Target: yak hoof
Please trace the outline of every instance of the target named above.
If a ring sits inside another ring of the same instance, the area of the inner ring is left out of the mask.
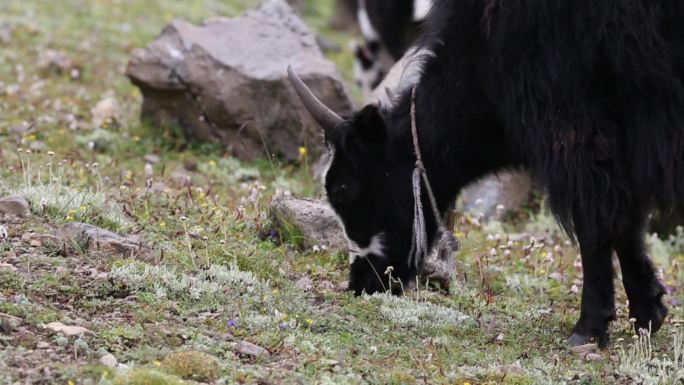
[[[638,315],[635,317],[633,317],[637,319],[635,326],[636,331],[639,332],[639,329],[643,329],[648,330],[652,333],[657,332],[661,327],[668,313],[667,307],[663,305],[660,299],[655,300],[647,314],[643,315]]]
[[[589,344],[596,343],[596,338],[594,337],[586,336],[576,333],[572,333],[567,342],[570,347],[574,347],[581,346]]]
[[[580,334],[574,331],[567,341],[568,346],[572,348],[592,344],[596,344],[598,347],[602,348],[606,346],[608,342],[608,337],[607,333],[602,336],[589,336]]]

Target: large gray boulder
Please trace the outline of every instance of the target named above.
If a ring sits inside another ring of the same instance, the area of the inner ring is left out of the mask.
[[[341,114],[351,114],[352,105],[334,64],[324,58],[316,42],[316,37],[284,0],[267,0],[260,6],[238,18],[212,18],[198,26],[182,20],[176,20],[166,27],[158,38],[145,48],[136,50],[132,53],[126,73],[134,84],[140,88],[144,99],[142,111],[143,118],[161,126],[179,125],[189,139],[222,143],[238,158],[247,159],[270,152],[291,160],[299,158],[299,146],[306,146],[313,157],[321,153],[322,148],[321,131],[299,101],[286,76],[286,68],[290,64],[322,100]]]

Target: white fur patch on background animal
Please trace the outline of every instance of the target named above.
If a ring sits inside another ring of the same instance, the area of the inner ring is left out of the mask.
[[[355,242],[349,239],[349,247],[350,251],[349,256],[349,265],[353,264],[357,258],[362,257],[366,257],[371,254],[380,256],[384,256],[383,249],[384,233],[378,233],[371,238],[371,242],[367,247],[363,248],[359,247]]]
[[[413,22],[420,22],[424,20],[431,9],[433,4],[433,0],[414,0],[414,9]]]
[[[371,67],[365,70],[359,61],[355,59],[353,68],[354,78],[361,90],[361,91],[365,101],[372,97],[373,91],[372,85],[376,83],[378,79],[382,77],[383,68],[379,61],[375,61]]]
[[[366,41],[379,41],[379,34],[372,25],[370,18],[368,14],[365,6],[366,2],[365,0],[360,0],[357,15],[358,22],[362,33]]]

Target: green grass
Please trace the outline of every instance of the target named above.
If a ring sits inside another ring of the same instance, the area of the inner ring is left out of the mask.
[[[233,16],[256,4],[257,0],[27,0],[0,1],[0,45],[0,194],[21,193],[31,200],[32,217],[19,221],[0,218],[14,240],[0,243],[0,383],[125,384],[222,383],[378,383],[493,384],[665,382],[684,367],[676,353],[682,337],[672,338],[677,326],[669,324],[649,343],[654,353],[647,355],[632,338],[623,289],[618,290],[618,320],[610,326],[614,343],[602,353],[604,361],[586,362],[567,349],[564,342],[579,312],[580,270],[575,264],[578,253],[536,203],[502,221],[479,225],[466,215],[459,225],[458,279],[448,295],[419,289],[398,298],[381,295],[357,298],[339,290],[347,275],[347,257],[340,252],[301,250],[297,231],[284,232],[277,243],[260,239],[271,227],[267,216],[270,199],[280,190],[291,190],[295,195],[320,196],[318,183],[309,176],[307,160],[295,165],[261,159],[247,163],[230,158],[214,145],[186,142],[174,127],[155,127],[139,121],[141,95],[123,75],[129,52],[150,42],[175,17],[198,22],[212,15]],[[139,259],[91,253],[72,244],[31,245],[20,237],[27,232],[54,233],[59,226],[72,221],[86,222],[120,232],[140,234],[155,250]],[[684,232],[668,241],[649,238],[672,299],[682,299]],[[346,44],[351,37],[331,31],[326,24],[333,8],[332,0],[308,1],[304,20],[344,49],[329,56],[350,81],[352,60]],[[113,96],[122,108],[118,124],[94,130],[91,111],[98,101]],[[46,49],[63,51],[74,61],[79,76],[38,69],[37,62]],[[77,338],[50,334],[41,326],[54,321],[86,328],[92,332]],[[166,186],[161,191],[149,192],[142,157],[153,152],[163,159],[153,167],[153,180]],[[188,161],[198,164],[190,189],[171,178]],[[237,351],[239,341],[247,341],[266,349],[269,355],[256,358]],[[108,351],[124,366],[115,370],[104,368],[98,359]],[[294,284],[302,277],[312,278],[313,289],[306,292]],[[684,320],[682,305],[671,306],[671,320]],[[45,144],[43,153],[26,153],[37,141]],[[544,240],[529,248],[532,236]],[[99,143],[94,152],[87,146],[92,140]]]

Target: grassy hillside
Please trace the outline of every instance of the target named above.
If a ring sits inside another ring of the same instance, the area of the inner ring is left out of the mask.
[[[354,298],[340,289],[346,280],[347,256],[322,250],[295,251],[296,237],[261,237],[270,227],[267,213],[270,200],[279,190],[305,196],[321,196],[302,165],[261,160],[246,164],[229,157],[216,146],[187,142],[171,127],[153,127],[138,120],[142,97],[123,74],[129,52],[150,42],[172,18],[182,18],[197,22],[212,15],[237,15],[257,0],[7,0],[0,2],[0,195],[21,194],[31,200],[32,216],[22,219],[0,218],[8,239],[0,239],[0,383],[116,384],[239,383],[380,383],[491,384],[574,383],[676,383],[684,370],[682,320],[684,237],[681,233],[666,242],[651,237],[652,249],[670,293],[671,322],[652,340],[635,338],[628,321],[625,294],[618,282],[618,319],[611,327],[613,341],[608,349],[584,356],[570,351],[564,341],[579,313],[581,278],[578,251],[560,234],[548,214],[528,208],[505,220],[482,223],[464,215],[459,222],[458,278],[449,295],[420,288],[400,298],[382,295]],[[133,256],[89,248],[81,242],[49,242],[63,223],[85,222],[125,234],[137,235],[154,246],[154,251]],[[332,11],[331,0],[309,0],[304,20],[344,49],[333,57],[349,81],[351,60],[346,43],[350,37],[328,30],[326,21]],[[116,117],[101,129],[94,129],[95,107],[106,99],[117,101]],[[87,333],[69,337],[45,327],[52,322],[89,329]],[[68,61],[62,70],[44,64],[63,53]],[[146,169],[145,155],[156,154],[161,160]],[[122,365],[116,370],[105,365],[112,355]]]

